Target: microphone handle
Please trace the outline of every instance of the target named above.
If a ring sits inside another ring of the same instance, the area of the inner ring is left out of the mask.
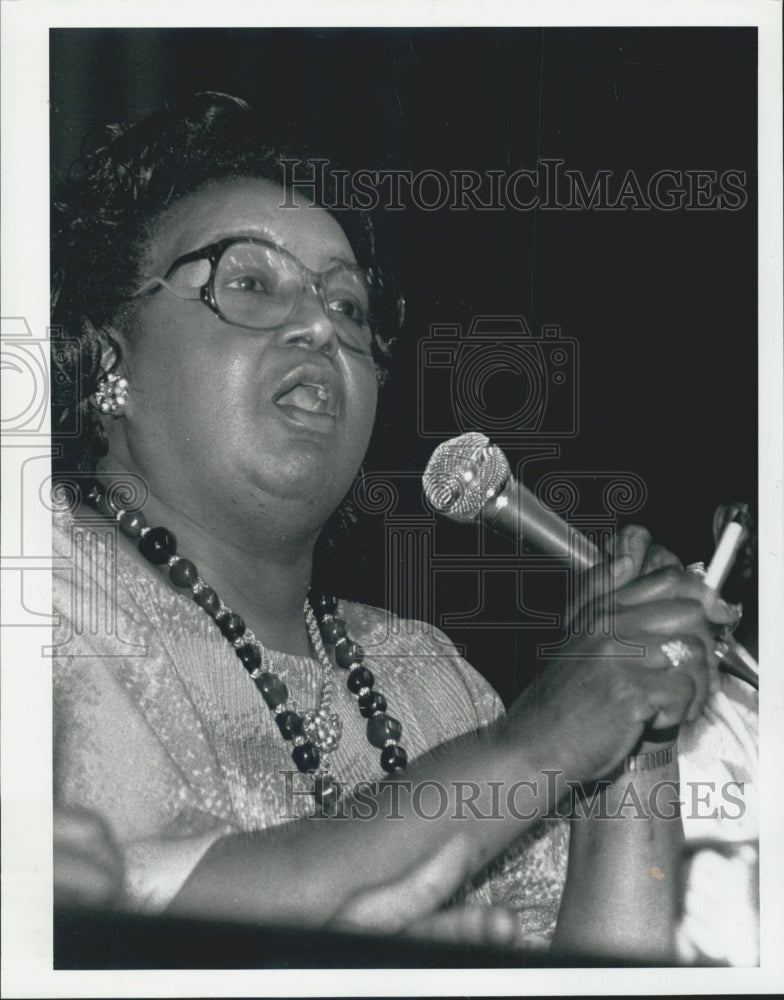
[[[511,476],[499,494],[485,505],[482,511],[482,518],[485,525],[492,530],[507,537],[522,539],[536,549],[560,558],[578,573],[587,570],[602,561],[602,556],[595,544],[557,514],[542,505],[531,490]]]
[[[583,572],[601,562],[603,557],[597,547],[577,529],[541,504],[535,494],[511,476],[501,492],[484,506],[481,519],[486,527],[504,536],[519,539],[539,550],[559,558],[576,572]],[[755,660],[745,648],[730,637],[722,642],[719,649],[721,669],[758,688],[758,667]]]

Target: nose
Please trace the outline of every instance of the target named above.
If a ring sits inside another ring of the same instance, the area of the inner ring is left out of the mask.
[[[301,346],[315,351],[319,350],[331,356],[337,352],[339,345],[335,328],[318,291],[312,287],[306,287],[301,295],[294,312],[280,329],[279,337],[284,344],[292,346]]]

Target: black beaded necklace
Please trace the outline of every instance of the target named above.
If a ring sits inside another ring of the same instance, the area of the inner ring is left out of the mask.
[[[327,755],[335,749],[340,738],[340,723],[338,717],[329,714],[331,667],[324,645],[333,647],[337,665],[348,672],[346,685],[356,697],[360,713],[367,721],[367,740],[381,751],[381,768],[390,775],[402,773],[407,766],[407,753],[398,741],[402,733],[402,723],[386,714],[387,702],[383,695],[373,689],[374,675],[363,663],[365,654],[361,646],[349,638],[344,620],[336,616],[338,600],[331,596],[309,594],[305,604],[305,616],[311,641],[326,672],[320,708],[308,713],[295,712],[286,683],[274,673],[269,655],[239,615],[223,604],[217,593],[202,580],[194,563],[178,555],[176,537],[164,527],[149,528],[141,511],[117,507],[96,480],[83,489],[85,499],[103,515],[116,521],[123,534],[137,542],[140,553],[152,564],[161,567],[167,564],[169,578],[176,587],[189,591],[195,603],[202,608],[229,642],[270,709],[283,738],[292,743],[292,758],[298,771],[313,775],[315,800],[324,811],[333,811],[339,799],[339,787],[327,769]]]

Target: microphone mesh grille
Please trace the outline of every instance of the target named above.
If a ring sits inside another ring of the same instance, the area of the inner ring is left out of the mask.
[[[498,447],[491,445],[487,437],[479,432],[470,432],[444,442],[436,448],[423,474],[423,485],[426,499],[436,511],[456,521],[467,523],[477,518],[485,504],[499,492],[510,476],[510,468],[506,457]]]

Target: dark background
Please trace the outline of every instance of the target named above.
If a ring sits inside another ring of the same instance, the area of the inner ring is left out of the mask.
[[[556,156],[590,180],[597,169],[612,170],[615,187],[631,168],[644,183],[655,170],[746,170],[748,202],[740,211],[423,211],[411,205],[379,219],[384,255],[395,268],[407,300],[407,320],[366,472],[394,473],[403,497],[395,513],[400,525],[422,525],[417,476],[438,441],[461,431],[444,387],[419,368],[419,344],[434,323],[468,325],[476,315],[523,314],[533,331],[554,323],[579,345],[579,434],[554,440],[559,454],[528,463],[525,480],[532,488],[545,472],[560,471],[595,473],[594,486],[609,472],[632,472],[644,481],[647,499],[632,516],[686,561],[710,557],[712,510],[721,499],[756,501],[757,350],[756,285],[756,31],[752,29],[633,29],[114,30],[58,29],[51,32],[52,159],[55,175],[68,169],[86,132],[106,121],[138,119],[180,92],[214,89],[242,96],[269,115],[270,130],[329,149],[349,168],[516,170]],[[556,639],[554,628],[530,628],[536,615],[558,608],[565,592],[565,576],[528,568],[523,575],[525,614],[515,607],[514,574],[491,577],[482,602],[475,572],[458,564],[478,550],[478,531],[438,524],[433,537],[434,553],[456,557],[455,570],[422,583],[416,561],[390,541],[389,518],[364,514],[334,573],[342,593],[444,624],[444,615],[481,605],[493,628],[445,627],[506,698],[529,676],[537,642]],[[515,409],[528,388],[512,376],[499,375],[490,395],[499,415]],[[444,422],[441,437],[425,437],[420,428],[420,380],[427,392],[424,405]],[[508,446],[513,462],[535,455],[536,434]],[[588,489],[582,513],[595,513],[597,500]]]

